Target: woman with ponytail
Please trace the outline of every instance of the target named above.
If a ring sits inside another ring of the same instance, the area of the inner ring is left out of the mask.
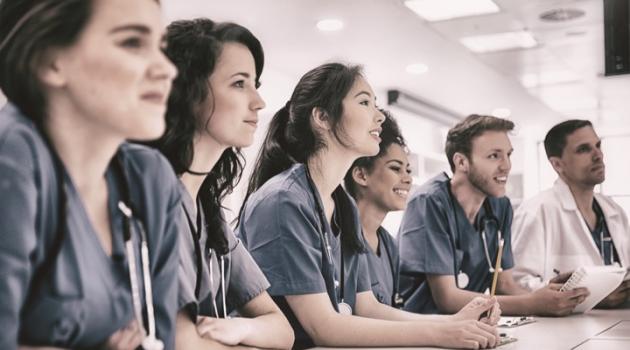
[[[270,285],[242,244],[238,241],[226,222],[222,213],[222,200],[238,184],[243,168],[243,159],[240,148],[251,145],[258,120],[257,112],[266,105],[257,92],[264,62],[261,44],[248,29],[233,23],[216,23],[208,19],[200,19],[175,21],[168,26],[166,36],[166,53],[178,69],[179,73],[173,84],[173,91],[168,102],[166,133],[155,144],[169,160],[179,178],[182,203],[179,215],[184,223],[180,232],[179,305],[176,333],[177,348],[184,349],[213,348],[238,344],[263,348],[289,348],[293,342],[293,334],[286,319],[265,291]],[[235,310],[243,317],[228,317]]]
[[[495,299],[476,299],[454,316],[428,316],[408,313],[377,302],[370,289],[370,281],[358,212],[354,202],[340,185],[348,169],[357,158],[378,154],[383,115],[375,106],[375,94],[358,67],[337,63],[328,63],[311,70],[300,79],[288,103],[273,118],[255,165],[239,220],[238,234],[271,283],[269,292],[291,323],[296,334],[295,348],[318,346],[340,347],[349,346],[417,346],[428,345],[465,348],[494,347],[499,337],[494,326],[478,321],[481,313],[497,306]],[[497,323],[498,311],[492,318],[488,323]]]

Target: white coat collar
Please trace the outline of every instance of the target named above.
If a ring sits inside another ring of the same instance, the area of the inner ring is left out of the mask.
[[[578,210],[577,205],[568,185],[561,178],[557,178],[554,184],[553,189],[558,196],[561,202],[562,206],[564,210],[573,211]],[[594,196],[601,208],[606,218],[617,216],[620,214],[616,208],[611,205],[606,197],[598,193],[595,193]]]

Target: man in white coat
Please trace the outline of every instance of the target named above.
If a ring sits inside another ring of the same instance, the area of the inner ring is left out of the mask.
[[[622,208],[608,197],[594,192],[594,187],[605,180],[605,167],[600,138],[596,134],[590,122],[586,120],[568,120],[553,127],[547,134],[544,141],[545,148],[549,161],[559,176],[553,187],[522,203],[515,214],[512,227],[515,264],[514,276],[523,287],[533,290],[542,287],[559,272],[569,272],[583,266],[619,264],[625,267],[630,266],[630,230],[627,217]],[[630,281],[626,281],[599,304],[600,307],[615,307],[624,303],[630,297]]]

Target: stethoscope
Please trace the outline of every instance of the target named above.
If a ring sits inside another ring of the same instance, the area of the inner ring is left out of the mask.
[[[197,224],[196,229],[193,224],[190,213],[182,203],[189,225],[195,248],[195,253],[197,260],[197,278],[195,290],[195,295],[199,300],[202,274],[203,270],[202,266],[203,262],[201,251],[200,243],[202,222],[201,215],[197,214]],[[214,284],[213,255],[215,255],[215,250],[209,247],[207,241],[206,246],[209,272],[210,286],[212,305],[215,317],[220,318],[219,314],[216,299],[212,294],[213,292]],[[222,298],[223,314],[223,318],[228,319],[225,286],[225,256],[217,254],[218,266],[220,274],[220,282]]]
[[[492,261],[487,240],[487,226],[494,224],[495,228],[496,228],[497,242],[501,241],[503,237],[500,228],[500,222],[494,214],[492,207],[488,199],[486,198],[483,203],[484,211],[484,216],[481,222],[481,238],[484,249],[484,253],[488,268],[488,272],[492,274],[495,270]],[[466,288],[470,281],[468,275],[457,266],[457,258],[456,254],[453,254],[454,265],[456,277],[456,285],[460,288]],[[455,200],[450,187],[450,181],[447,186],[449,197],[454,218],[455,226],[458,237],[460,232],[456,214]],[[456,246],[455,237],[454,236],[452,244],[455,253]],[[498,255],[498,246],[496,255]]]
[[[136,230],[140,232],[142,276],[143,280],[143,291],[147,313],[148,327],[148,333],[141,343],[144,350],[162,350],[164,346],[163,342],[156,337],[155,314],[153,304],[152,283],[150,275],[149,253],[146,234],[142,221],[134,217],[133,212],[130,206],[131,201],[128,183],[123,164],[122,156],[117,155],[113,161],[114,170],[121,182],[121,194],[123,199],[118,202],[118,208],[124,216],[124,230],[123,234],[128,262],[130,284],[135,317],[139,326],[144,327],[141,299],[139,289],[139,279],[137,274],[136,257],[132,238]],[[63,179],[64,175],[62,163],[46,136],[42,133],[43,137],[49,148],[57,177],[60,200],[60,224],[58,228],[57,243],[53,252],[53,259],[58,255],[63,238],[62,234],[66,231],[67,194]]]
[[[316,207],[316,214],[319,219],[319,230],[318,230],[324,244],[324,249],[323,249],[326,260],[333,269],[333,277],[335,264],[332,255],[332,250],[326,230],[326,217],[322,207],[321,207],[308,166],[305,165],[307,180],[311,194],[313,197]],[[345,315],[352,315],[352,307],[344,301],[345,291],[344,293],[345,285],[345,270],[344,265],[343,244],[340,244],[341,253],[340,272],[340,278],[341,284],[338,280],[334,279],[335,299],[337,308],[339,313]],[[340,291],[341,299],[339,302],[336,291],[339,287]]]

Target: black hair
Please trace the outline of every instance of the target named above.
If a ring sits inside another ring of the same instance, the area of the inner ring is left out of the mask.
[[[471,114],[448,131],[445,146],[445,151],[451,170],[455,173],[455,165],[453,159],[454,154],[460,152],[470,159],[472,151],[472,143],[475,138],[487,131],[503,131],[507,132],[513,130],[515,125],[512,121],[505,119],[492,116]]]
[[[91,17],[93,6],[93,1],[87,0],[1,0],[0,5],[0,87],[8,100],[16,106],[25,116],[41,126],[46,113],[47,101],[38,74],[38,70],[49,48],[61,48],[70,46],[76,42]]]
[[[354,161],[344,178],[344,185],[349,194],[356,199],[358,199],[357,187],[352,175],[353,168],[359,167],[371,172],[377,159],[384,156],[390,146],[396,144],[406,149],[406,142],[401,133],[398,124],[389,111],[382,109],[378,110],[386,117],[381,125],[382,130],[380,134],[381,141],[379,145],[379,152],[376,156],[362,157]]]
[[[264,64],[264,53],[259,40],[247,29],[235,23],[216,23],[206,17],[192,20],[182,20],[171,23],[167,28],[165,54],[174,63],[178,70],[168,102],[166,117],[166,130],[163,136],[151,144],[159,149],[171,163],[176,174],[180,175],[190,170],[194,151],[193,139],[195,134],[202,126],[205,131],[207,125],[200,126],[199,106],[208,99],[213,99],[213,93],[208,81],[215,68],[225,43],[239,43],[247,47],[254,57],[256,75],[255,82],[258,87]],[[239,148],[229,147],[223,153],[203,182],[198,195],[205,218],[208,235],[208,245],[220,254],[226,254],[228,250],[224,229],[225,221],[221,214],[222,201],[234,188],[240,180],[244,165],[244,158]]]
[[[592,123],[587,120],[572,119],[560,123],[552,127],[545,136],[544,143],[545,150],[548,158],[553,157],[561,157],[564,149],[566,145],[567,137],[568,136],[578,129],[589,126],[592,127]]]
[[[345,145],[344,139],[346,135],[341,123],[343,112],[343,100],[358,78],[362,76],[362,67],[340,63],[328,63],[319,66],[309,71],[300,79],[293,92],[289,101],[273,116],[261,149],[258,154],[248,186],[247,193],[240,211],[239,220],[242,215],[245,204],[250,195],[262,186],[268,180],[274,176],[290,168],[293,164],[300,163],[306,164],[307,160],[326,145],[323,139],[312,127],[311,118],[314,109],[318,108],[328,117],[331,124],[333,134],[340,143]],[[354,251],[363,251],[363,245],[356,235],[341,235],[344,246]],[[355,228],[350,226],[347,220],[343,220],[347,224],[341,223],[342,231],[354,232]],[[351,216],[340,213],[342,218]],[[343,212],[343,207],[337,209]]]

